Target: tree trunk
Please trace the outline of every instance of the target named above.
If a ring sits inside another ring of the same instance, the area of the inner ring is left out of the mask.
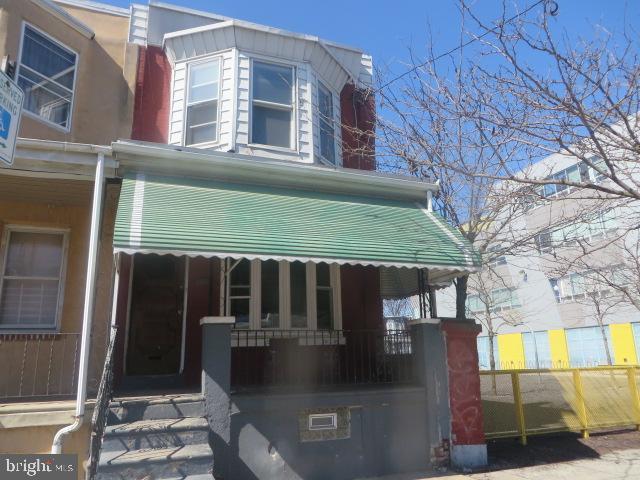
[[[461,320],[466,320],[466,305],[467,295],[468,275],[457,278],[455,282],[456,294],[456,319]]]
[[[602,320],[598,318],[598,322],[600,329],[603,341],[605,348],[607,363],[609,366],[613,365],[608,339],[607,339],[605,327]]]

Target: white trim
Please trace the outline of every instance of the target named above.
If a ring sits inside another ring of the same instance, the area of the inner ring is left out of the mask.
[[[356,195],[363,195],[401,200],[424,201],[427,191],[438,191],[438,185],[417,180],[411,177],[346,168],[332,168],[267,158],[259,156],[175,146],[145,142],[129,141],[119,141],[112,143],[112,150],[117,157],[121,169],[125,172],[139,172],[163,174],[176,176],[176,164],[180,164],[181,176],[214,179],[224,178],[229,181],[285,186]]]
[[[94,31],[88,26],[74,17],[62,8],[56,5],[49,0],[30,0],[40,7],[78,32],[89,39],[93,39],[95,35]]]
[[[192,147],[214,146],[220,143],[220,110],[222,87],[223,56],[219,55],[214,55],[186,63],[184,94],[183,104],[182,137],[182,145]],[[186,144],[188,128],[188,111],[190,106],[213,102],[216,102],[216,117],[215,122],[208,123],[215,123],[216,127],[214,140],[197,144]],[[191,88],[190,81],[191,71],[194,66],[205,65],[209,63],[217,63],[218,74],[216,98],[191,103],[189,99]],[[175,73],[175,68],[172,73],[171,105],[173,102],[173,94],[175,87],[173,76]],[[172,123],[170,118],[168,123]]]
[[[127,359],[129,346],[130,334],[129,335],[130,327],[130,319],[132,300],[132,288],[135,264],[135,253],[130,256],[131,260],[128,283],[128,290],[127,303],[125,325],[125,338],[124,343],[123,362],[122,369],[123,375],[127,375]]]
[[[357,265],[383,267],[410,268],[425,268],[429,269],[433,272],[440,272],[445,274],[460,273],[473,273],[480,270],[480,266],[453,266],[424,263],[408,263],[366,260],[314,257],[298,256],[288,256],[265,254],[253,254],[222,252],[179,250],[170,250],[141,248],[119,247],[115,246],[114,252],[121,252],[131,255],[137,253],[182,256],[227,259],[227,258],[236,259],[244,258],[250,260],[283,260],[291,262],[295,261],[319,263],[334,263],[340,265]]]
[[[27,21],[22,21],[21,26],[21,34],[16,71],[15,75],[16,83],[19,79],[20,73],[23,66],[22,56],[25,36],[26,26],[43,36],[60,48],[66,50],[75,55],[75,62],[73,67],[74,73],[73,85],[70,92],[71,96],[69,103],[69,114],[66,127],[57,124],[43,117],[36,113],[23,108],[22,113],[26,115],[42,122],[51,127],[70,134],[72,125],[73,114],[75,103],[75,97],[79,66],[79,61],[80,57],[79,53],[56,38]],[[60,86],[66,90],[70,90],[61,85],[55,80],[45,76],[45,75],[27,66],[24,67],[33,71],[39,76],[44,78],[48,81]]]
[[[189,274],[190,258],[185,256],[184,267],[184,273],[183,290],[182,288],[183,296],[182,321],[181,343],[180,364],[178,374],[183,374],[185,362],[186,340],[187,318]]]
[[[201,326],[204,325],[209,325],[213,324],[217,325],[224,324],[229,324],[233,325],[235,322],[235,317],[231,316],[207,316],[201,318],[199,322]]]
[[[2,302],[2,296],[4,279],[10,277],[5,274],[10,241],[10,234],[13,232],[51,234],[62,235],[62,255],[58,279],[58,289],[55,318],[54,325],[50,326],[38,325],[27,326],[19,324],[12,325],[0,324],[0,332],[6,333],[9,332],[59,332],[61,329],[61,321],[66,281],[67,260],[68,256],[70,230],[65,228],[40,227],[36,226],[20,224],[6,224],[3,229],[2,243],[0,243],[0,252],[2,252],[2,259],[0,263],[0,305]]]
[[[52,0],[56,4],[65,5],[92,11],[125,17],[129,17],[129,9],[96,2],[88,0]]]
[[[338,426],[337,425],[337,413],[333,412],[332,413],[312,414],[308,415],[308,430],[312,431],[325,430],[336,430]],[[312,424],[314,419],[319,418],[331,418],[331,424],[327,426],[313,426]]]
[[[144,204],[145,178],[145,174],[139,174],[136,178],[136,185],[135,185],[130,223],[129,243],[133,246],[140,246],[141,242],[142,234],[143,210]]]

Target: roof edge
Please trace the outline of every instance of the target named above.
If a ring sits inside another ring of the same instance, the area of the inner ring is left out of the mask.
[[[120,140],[112,143],[111,148],[123,171],[151,173],[176,176],[205,178],[256,184],[273,185],[307,189],[319,189],[324,191],[402,200],[426,201],[428,192],[438,191],[438,184],[421,181],[410,177],[354,169],[336,168],[278,160],[229,152],[205,151],[198,149],[171,146],[164,144]]]
[[[95,32],[87,25],[74,17],[65,10],[51,1],[52,0],[31,0],[31,2],[35,4],[61,21],[65,23],[84,36],[90,39],[95,38]]]

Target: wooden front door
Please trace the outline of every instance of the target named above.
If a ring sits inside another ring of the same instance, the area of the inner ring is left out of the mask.
[[[185,266],[184,259],[168,255],[145,255],[137,254],[134,258],[128,343],[126,361],[126,374],[130,376],[135,375],[165,375],[178,374],[180,367],[182,336]]]

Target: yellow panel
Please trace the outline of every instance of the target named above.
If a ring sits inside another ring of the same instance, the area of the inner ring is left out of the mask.
[[[498,346],[501,368],[505,369],[509,369],[513,368],[517,369],[525,367],[525,361],[524,348],[521,333],[514,333],[512,334],[506,334],[498,335]]]
[[[621,365],[632,364],[636,364],[637,362],[633,333],[631,324],[626,323],[624,324],[611,324],[609,325],[613,347],[615,364]]]
[[[557,330],[549,330],[548,333],[552,364],[552,368],[567,368],[569,365],[569,358],[565,332],[562,328]]]

